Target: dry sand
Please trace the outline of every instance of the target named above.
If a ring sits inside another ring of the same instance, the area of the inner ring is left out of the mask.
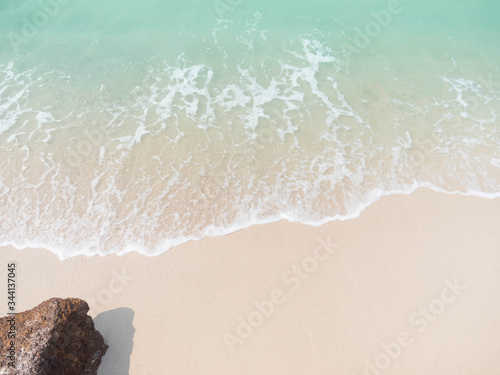
[[[370,207],[357,219],[314,227],[285,222],[254,227],[223,237],[205,239],[180,246],[158,257],[150,258],[135,254],[118,257],[78,257],[62,262],[49,251],[32,249],[20,251],[10,248],[0,249],[0,266],[6,268],[9,260],[18,264],[18,311],[31,308],[50,297],[78,297],[88,301],[97,326],[110,346],[99,371],[99,375],[196,374],[314,374],[475,375],[500,375],[500,200],[442,194],[422,189],[410,195],[385,197]],[[0,299],[6,313],[6,289]],[[6,272],[1,272],[4,288]]]

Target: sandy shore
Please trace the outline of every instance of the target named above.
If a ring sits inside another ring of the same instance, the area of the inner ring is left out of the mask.
[[[0,248],[0,266],[5,268],[10,260],[18,264],[18,310],[29,309],[51,297],[78,297],[88,301],[97,326],[110,346],[99,373],[103,375],[214,374],[314,374],[475,375],[500,375],[500,199],[492,200],[419,190],[411,195],[386,197],[366,210],[358,219],[315,227],[285,222],[254,227],[223,237],[205,239],[180,246],[159,257],[150,258],[134,254],[118,257],[73,258],[63,262],[47,250],[33,249],[20,251],[10,248]],[[1,300],[6,313],[6,293],[2,293]]]

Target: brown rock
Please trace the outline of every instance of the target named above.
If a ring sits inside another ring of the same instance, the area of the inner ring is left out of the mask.
[[[13,332],[11,325],[12,316],[0,318],[0,375],[96,375],[102,357],[106,352],[108,347],[104,342],[102,335],[95,329],[92,318],[86,314],[90,309],[85,301],[74,298],[61,299],[56,297],[42,303],[33,309],[15,315],[15,362],[16,368],[9,367],[9,355],[12,338],[8,338],[8,332]]]

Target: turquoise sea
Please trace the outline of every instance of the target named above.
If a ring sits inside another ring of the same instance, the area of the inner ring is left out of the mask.
[[[422,186],[445,192],[500,197],[500,3],[496,0],[309,0],[270,1],[256,0],[107,0],[0,0],[0,232],[0,245],[48,247],[63,259],[73,256],[131,252],[156,255],[188,240],[224,234],[253,225],[285,219],[314,225],[353,218],[383,195],[410,192]]]

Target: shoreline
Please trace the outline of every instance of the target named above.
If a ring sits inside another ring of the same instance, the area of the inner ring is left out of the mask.
[[[123,256],[134,253],[147,257],[155,257],[160,256],[176,248],[191,242],[195,242],[202,241],[207,238],[213,238],[222,237],[255,227],[276,224],[282,222],[297,224],[314,227],[320,227],[338,221],[340,222],[358,219],[365,211],[382,199],[393,196],[407,196],[419,191],[426,191],[453,196],[474,197],[483,199],[494,200],[500,198],[500,192],[490,193],[479,191],[448,191],[436,187],[430,184],[422,184],[424,185],[414,186],[407,190],[393,190],[378,194],[373,198],[359,204],[360,208],[346,215],[338,215],[331,217],[327,217],[317,221],[310,221],[294,219],[282,214],[275,217],[270,217],[257,222],[250,222],[243,224],[234,224],[230,227],[221,228],[219,227],[208,227],[203,235],[199,237],[194,236],[190,237],[178,238],[174,240],[162,250],[144,248],[140,248],[135,245],[129,245],[122,251],[115,253],[114,252],[107,254],[101,252],[89,254],[89,250],[82,254],[72,255],[64,254],[56,249],[48,247],[42,244],[37,244],[29,243],[25,245],[6,243],[0,243],[0,248],[11,248],[21,251],[26,250],[41,249],[49,251],[57,256],[60,261],[64,261],[76,257],[94,257]],[[81,252],[82,250],[75,249],[73,252]]]
[[[17,250],[9,246],[0,249],[2,264],[13,261],[18,265],[18,311],[30,309],[50,297],[77,297],[88,301],[97,328],[110,346],[99,371],[100,375],[121,373],[140,374],[176,373],[355,374],[403,374],[439,373],[444,375],[497,373],[500,368],[500,322],[494,318],[500,311],[500,241],[497,233],[500,223],[500,200],[440,193],[424,188],[410,194],[385,196],[370,206],[356,219],[332,222],[317,227],[283,221],[250,227],[219,237],[208,237],[182,244],[154,258],[134,253],[93,257],[79,256],[60,261],[55,254],[43,249]]]

